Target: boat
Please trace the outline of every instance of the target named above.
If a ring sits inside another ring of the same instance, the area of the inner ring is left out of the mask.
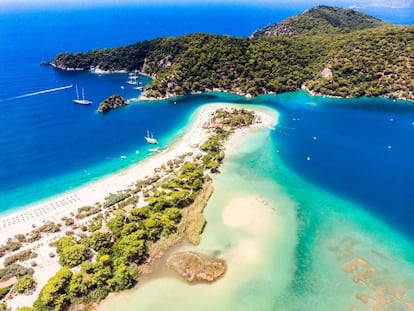
[[[88,105],[92,104],[92,101],[90,101],[86,99],[85,100],[84,91],[83,87],[82,89],[82,99],[79,98],[79,94],[77,84],[76,87],[76,96],[77,98],[72,100],[74,103],[84,105]]]
[[[158,141],[154,138],[152,133],[151,132],[151,137],[149,131],[147,128],[147,135],[144,137],[147,142],[147,143],[152,144],[158,144]]]
[[[137,80],[138,78],[138,76],[134,74],[133,74],[129,76],[129,80],[126,83],[130,85],[137,86],[140,84]]]

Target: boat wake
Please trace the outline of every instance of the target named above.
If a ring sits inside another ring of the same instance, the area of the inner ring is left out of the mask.
[[[50,89],[44,90],[39,91],[25,94],[12,97],[0,100],[1,101],[7,101],[15,99],[17,99],[34,96],[43,94],[48,93],[59,91],[71,88],[74,86],[72,85],[66,85],[68,86],[64,86]]]

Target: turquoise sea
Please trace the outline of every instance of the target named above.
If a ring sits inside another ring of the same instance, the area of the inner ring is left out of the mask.
[[[100,305],[98,311],[123,310],[163,310],[240,310],[244,311],[257,310],[305,310],[316,311],[349,310],[412,310],[414,298],[414,269],[413,264],[414,254],[412,241],[398,233],[385,222],[379,219],[364,207],[339,197],[306,181],[286,165],[277,151],[283,148],[268,129],[252,130],[242,137],[227,156],[220,175],[214,178],[215,191],[205,210],[207,224],[200,245],[196,247],[182,246],[177,251],[191,250],[219,257],[226,261],[228,269],[223,278],[212,284],[190,285],[165,269],[157,272],[154,276],[139,283],[135,289],[113,296]]]
[[[161,307],[184,310],[373,310],[376,303],[380,310],[413,310],[414,292],[414,216],[413,167],[414,107],[412,103],[382,99],[335,99],[312,97],[301,91],[272,96],[262,96],[250,100],[234,95],[217,93],[186,97],[175,101],[137,102],[103,116],[95,112],[99,102],[115,92],[131,99],[139,94],[126,84],[127,74],[100,75],[62,72],[38,64],[44,60],[51,60],[58,52],[73,52],[121,45],[156,37],[202,32],[247,36],[256,29],[300,12],[309,7],[310,3],[293,5],[250,4],[158,5],[131,5],[15,8],[0,6],[0,189],[0,212],[4,213],[72,189],[134,164],[151,155],[143,137],[148,127],[160,142],[161,149],[167,147],[184,132],[196,110],[204,104],[219,102],[246,104],[279,113],[279,123],[274,130],[258,130],[245,135],[226,158],[221,174],[215,177],[216,190],[206,210],[208,224],[199,251],[217,254],[228,261],[229,272],[216,284],[190,286],[166,272],[133,290],[109,301],[103,308],[154,310]],[[369,8],[364,11],[388,21],[403,24],[414,24],[414,10]],[[86,107],[72,104],[75,88],[63,88],[75,84],[85,89],[85,95],[95,103]],[[148,78],[140,77],[144,84],[149,82]]]

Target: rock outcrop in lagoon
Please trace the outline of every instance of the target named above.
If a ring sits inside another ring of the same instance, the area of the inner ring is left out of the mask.
[[[109,111],[109,110],[128,105],[128,101],[121,96],[114,94],[116,95],[112,95],[99,104],[98,112],[104,113]]]

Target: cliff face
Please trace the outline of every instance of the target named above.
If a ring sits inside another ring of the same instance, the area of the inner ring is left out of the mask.
[[[98,112],[104,113],[112,109],[115,109],[119,107],[126,106],[128,103],[128,101],[121,96],[119,95],[112,95],[99,104]]]
[[[319,6],[308,10],[298,16],[294,16],[287,19],[282,22],[265,27],[254,32],[251,36],[254,38],[262,36],[291,36],[301,34],[308,34],[312,35],[317,34],[333,34],[348,33],[353,31],[376,27],[385,25],[385,22],[355,10],[324,6]]]

